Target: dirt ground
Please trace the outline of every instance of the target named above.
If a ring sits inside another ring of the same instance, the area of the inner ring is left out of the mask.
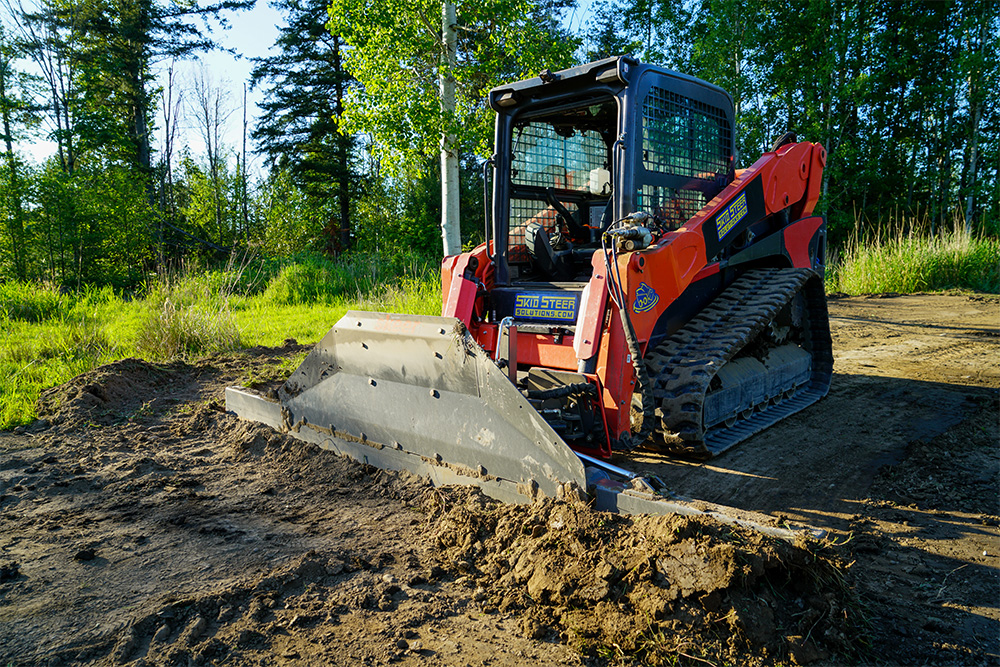
[[[832,392],[823,401],[707,464],[681,464],[640,457],[628,464],[646,468],[685,495],[805,522],[829,531],[826,541],[790,544],[700,518],[607,516],[582,505],[546,501],[528,506],[502,506],[468,489],[434,489],[416,477],[379,471],[236,419],[221,409],[225,385],[272,385],[305,349],[293,344],[186,364],[156,365],[129,359],[95,370],[45,394],[38,423],[0,436],[0,665],[334,665],[877,664],[1000,664],[1000,406],[1000,299],[965,294],[830,298],[836,364]]]

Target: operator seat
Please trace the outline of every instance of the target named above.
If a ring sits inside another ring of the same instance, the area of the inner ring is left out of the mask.
[[[551,243],[549,234],[545,227],[539,222],[531,222],[525,228],[524,234],[525,242],[533,267],[544,277],[554,281],[568,280],[569,272],[562,256],[568,251],[563,251],[557,254]]]

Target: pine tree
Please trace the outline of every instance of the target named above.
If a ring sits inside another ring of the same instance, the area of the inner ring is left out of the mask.
[[[288,169],[296,185],[302,188],[315,207],[337,212],[330,215],[324,231],[324,251],[335,253],[349,246],[351,237],[351,200],[359,191],[360,176],[352,164],[353,137],[340,131],[346,94],[354,82],[343,66],[343,39],[325,29],[326,0],[279,0],[274,6],[285,13],[287,24],[281,28],[276,44],[281,53],[256,60],[252,75],[252,86],[264,88],[265,98],[260,107],[263,112],[251,135],[273,168]]]

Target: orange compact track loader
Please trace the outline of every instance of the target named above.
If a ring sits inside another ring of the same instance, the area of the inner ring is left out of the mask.
[[[487,241],[471,252],[445,258],[442,269],[443,309],[441,318],[351,311],[324,337],[273,400],[231,387],[226,396],[230,411],[381,467],[424,473],[437,482],[476,484],[492,496],[511,501],[587,488],[588,470],[599,507],[629,512],[669,512],[691,507],[649,478],[619,465],[635,447],[658,450],[665,456],[709,458],[826,395],[832,376],[832,354],[824,291],[825,219],[814,214],[827,152],[818,144],[797,142],[788,134],[747,169],[735,170],[734,111],[730,95],[709,83],[625,57],[616,57],[498,87],[488,97],[496,114],[495,155],[486,163]]]

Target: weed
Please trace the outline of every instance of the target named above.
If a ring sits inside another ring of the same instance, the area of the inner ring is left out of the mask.
[[[162,306],[153,312],[139,332],[135,347],[139,353],[151,359],[164,360],[179,358],[193,358],[209,354],[234,350],[241,346],[241,336],[227,307],[213,308],[196,305],[178,308],[170,299],[164,299]]]
[[[827,273],[827,290],[857,294],[893,292],[908,293],[959,288],[994,293],[1000,292],[1000,272],[997,268],[997,259],[1000,254],[1000,239],[971,235],[960,225],[956,224],[953,230],[931,235],[925,227],[912,221],[898,223],[892,231],[865,239],[856,233],[831,260]]]

